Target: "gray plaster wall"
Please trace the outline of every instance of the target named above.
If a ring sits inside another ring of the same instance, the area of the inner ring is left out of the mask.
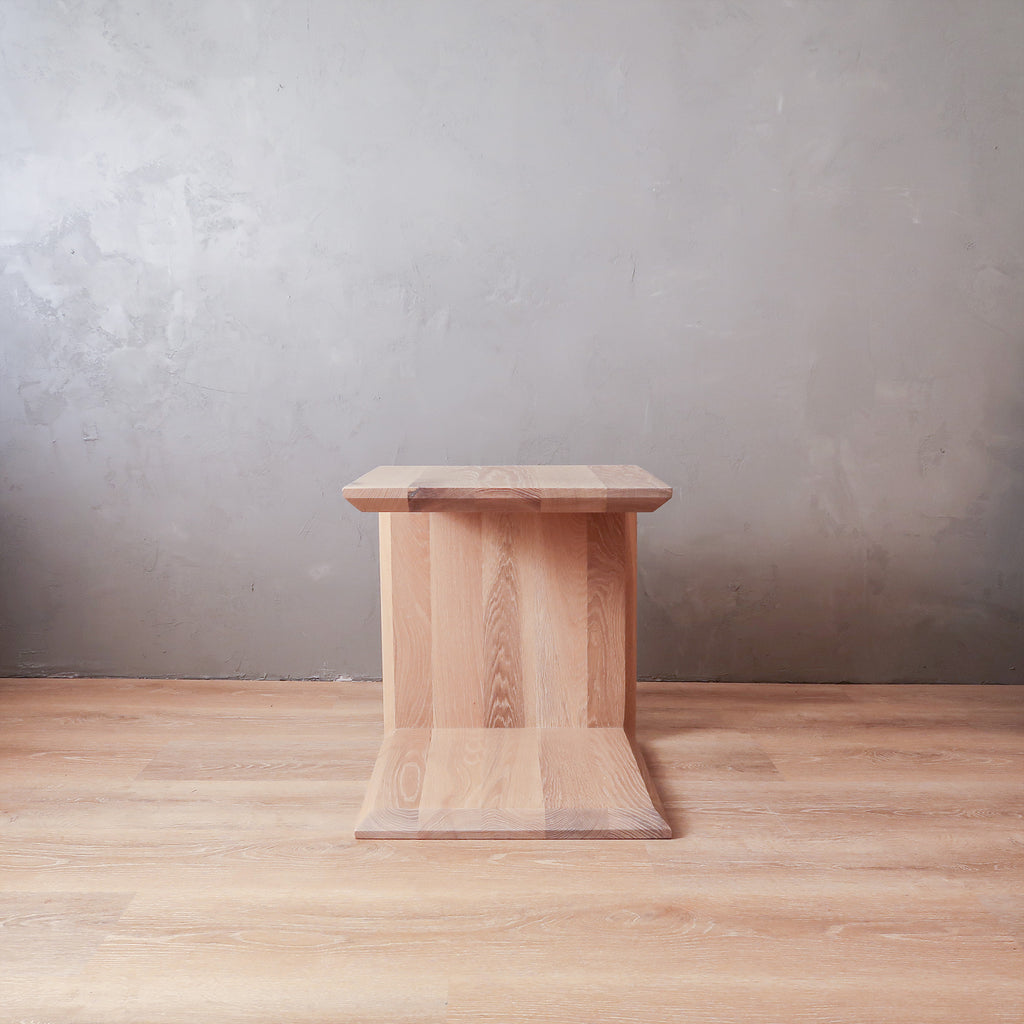
[[[0,673],[332,677],[380,674],[375,520],[343,502],[341,486],[377,463],[640,463],[675,486],[676,498],[640,524],[640,674],[709,679],[1024,681],[1024,5],[1018,0],[674,0],[136,0],[6,0],[0,7]]]

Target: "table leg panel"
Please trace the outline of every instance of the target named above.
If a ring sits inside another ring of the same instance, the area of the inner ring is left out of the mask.
[[[596,514],[587,517],[587,564],[588,598],[587,639],[588,725],[594,727],[623,726],[627,655],[626,626],[628,619],[629,578],[636,566],[630,564],[631,549],[628,543],[628,523],[625,514]]]
[[[526,725],[522,638],[521,562],[523,541],[523,515],[500,512],[482,516],[483,599],[484,603],[483,634],[486,698],[485,726],[495,728],[520,728]]]
[[[429,513],[430,553],[431,658],[433,723],[436,728],[473,728],[486,726],[489,693],[484,672],[483,621],[482,515],[476,513]]]
[[[429,517],[421,514],[398,512],[380,514],[383,659],[385,722],[387,728],[428,728],[433,724],[430,529]]]
[[[525,686],[532,705],[527,711],[526,722],[540,727],[584,727],[587,721],[587,519],[585,514],[532,515],[527,522],[528,538],[522,561],[524,608],[522,626]]]

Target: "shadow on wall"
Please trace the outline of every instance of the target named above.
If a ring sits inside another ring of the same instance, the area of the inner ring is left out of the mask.
[[[643,679],[797,682],[853,682],[1024,683],[1024,580],[1019,569],[997,574],[994,589],[970,579],[968,574],[940,561],[895,564],[880,548],[872,548],[846,561],[794,557],[713,559],[699,555],[645,567],[642,552],[638,601],[638,675]]]

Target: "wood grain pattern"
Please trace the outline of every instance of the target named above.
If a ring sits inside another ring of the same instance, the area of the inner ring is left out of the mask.
[[[472,508],[494,511],[593,512],[654,511],[672,496],[672,488],[638,466],[379,466],[344,488],[344,497],[360,510],[381,512],[404,511],[423,512],[464,510]]]
[[[390,736],[387,757],[395,758],[396,729],[463,730],[437,737],[431,748],[424,812],[412,817],[408,808],[385,802],[397,785],[376,773],[357,834],[361,837],[545,836],[553,830],[567,837],[658,836],[667,835],[652,784],[633,739],[635,691],[636,512],[568,511],[606,505],[614,487],[627,508],[642,496],[650,476],[633,467],[599,467],[600,477],[588,467],[430,467],[369,475],[356,490],[394,506],[396,481],[410,480],[410,506],[449,510],[380,512],[384,722]],[[626,729],[617,749],[626,758],[599,756],[596,737],[568,738],[562,775],[547,743],[538,748],[550,783],[530,806],[510,809],[505,802],[513,749],[537,746],[538,738],[491,739],[478,751],[459,751],[452,743],[467,730]],[[608,803],[601,814],[596,795],[586,807],[560,804],[551,787],[577,769],[600,781],[602,772],[622,773],[623,778],[607,780]],[[627,784],[641,804],[619,808],[617,788]],[[479,792],[491,792],[495,804],[476,804]]]
[[[819,1024],[1018,1024],[1024,1017],[1021,897],[1024,887],[1024,687],[840,686],[640,683],[637,726],[677,838],[655,842],[354,842],[352,829],[381,734],[379,683],[41,679],[0,681],[0,1020],[69,1024],[330,1022],[625,1022],[647,1024],[686,1019],[708,1024]],[[305,735],[315,737],[306,778],[278,772],[281,755]],[[348,780],[319,779],[315,758],[333,734],[337,757],[354,764]],[[181,779],[140,777],[149,762],[178,767]],[[97,753],[130,751],[116,777]],[[265,773],[251,759],[266,744]]]
[[[406,831],[418,824],[418,812],[427,771],[432,731],[428,729],[396,729],[388,733],[378,754],[360,815],[361,827],[368,832],[383,833]]]
[[[519,728],[434,730],[430,764],[422,797],[417,833],[424,838],[484,838],[508,835],[524,837],[544,831],[544,815],[540,792],[538,743],[535,730]]]
[[[642,761],[621,729],[590,728],[544,730],[539,741],[548,838],[579,836],[581,832],[596,838],[670,838],[670,829],[651,801],[643,776]]]
[[[415,487],[415,482],[424,467],[392,466],[379,466],[357,480],[343,488],[343,496],[356,507],[364,511],[389,512],[410,512],[409,494]]]
[[[430,566],[431,647],[430,678],[433,706],[433,725],[439,728],[484,727],[489,714],[487,702],[491,692],[484,665],[483,546],[484,523],[481,514],[465,512],[429,515],[431,561]]]
[[[484,648],[483,669],[486,687],[484,725],[493,728],[520,728],[526,725],[523,679],[522,622],[519,569],[523,517],[508,513],[496,513],[483,519],[483,644]]]
[[[635,524],[629,515],[486,513],[387,513],[382,515],[382,617],[384,643],[385,723],[387,727],[543,727],[623,725],[625,702],[633,700],[635,653]]]
[[[45,976],[78,974],[94,954],[97,947],[115,927],[132,898],[133,893],[91,893],[71,892],[13,893],[0,893],[0,963],[7,972],[37,977],[37,984],[46,984]],[[0,993],[5,988],[0,980]]]
[[[481,728],[509,730],[623,727],[627,719],[626,702],[634,700],[630,618],[635,616],[635,523],[634,514],[489,512],[381,513],[382,631],[384,647],[385,729],[464,730],[437,738],[431,748],[427,811],[413,816],[405,805],[386,803],[398,783],[376,773],[357,834],[362,837],[517,836],[571,835],[574,827],[580,837],[667,835],[639,755],[624,743],[630,761],[580,753],[597,740],[570,741],[564,772],[585,771],[592,782],[611,772],[624,772],[642,798],[638,809],[617,810],[615,779],[606,780],[610,803],[602,817],[595,796],[587,807],[563,806],[539,791],[533,804],[509,809],[504,791],[513,763],[496,738],[490,742],[484,762],[452,746],[453,737]],[[393,735],[382,758],[390,758],[388,771],[409,770],[396,756]],[[494,805],[476,805],[478,792],[492,792]],[[448,787],[448,805],[438,802],[441,785]],[[508,742],[538,746],[536,737]],[[441,749],[453,762],[443,767]]]
[[[541,727],[585,727],[587,722],[587,638],[586,631],[587,599],[587,514],[565,514],[560,516],[535,515],[528,518],[529,539],[523,572],[525,620],[522,631],[524,642],[524,673],[531,706],[526,721]]]
[[[393,730],[397,724],[395,717],[398,703],[404,708],[416,699],[411,695],[404,694],[401,703],[396,694],[396,653],[398,645],[395,634],[395,604],[402,604],[400,592],[396,593],[392,552],[393,544],[393,522],[391,513],[383,512],[378,515],[379,549],[379,566],[381,597],[382,680],[384,695],[384,723],[386,729]],[[400,607],[398,621],[407,624],[410,620]],[[410,728],[422,723],[402,722]],[[423,616],[419,615],[412,621],[423,622]],[[411,570],[403,579],[414,577]],[[413,645],[406,643],[407,649]]]
[[[422,784],[413,804],[395,805],[394,769],[421,763],[424,730],[396,730],[389,734],[382,757],[389,761],[385,767],[378,761],[355,833],[359,839],[429,838],[524,839],[562,838],[643,839],[668,838],[669,828],[651,801],[637,756],[622,729],[552,728],[436,728],[431,731]],[[401,753],[406,743],[412,748],[408,754]]]
[[[587,517],[587,545],[588,647],[587,656],[588,698],[587,725],[594,727],[623,726],[625,715],[626,679],[635,673],[635,666],[628,663],[627,624],[631,618],[635,619],[635,607],[629,603],[634,593],[636,566],[629,558],[636,550],[628,541],[625,513]]]
[[[384,513],[380,515],[382,600],[382,629],[384,649],[385,723],[387,728],[428,728],[433,723],[431,601],[431,567],[430,520],[426,517],[409,513]],[[387,536],[387,562],[384,555],[385,536]]]
[[[622,704],[622,723],[627,736],[634,740],[636,735],[637,631],[637,596],[638,574],[637,551],[637,516],[635,512],[624,512],[623,516],[625,549],[624,556],[624,575],[623,579],[625,610],[624,633],[624,692]]]

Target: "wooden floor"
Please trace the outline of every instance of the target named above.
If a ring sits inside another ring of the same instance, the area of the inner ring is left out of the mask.
[[[353,823],[381,736],[379,683],[335,683],[0,680],[0,1022],[149,1022],[536,1021],[923,1024],[1022,1024],[1024,1010],[1024,687],[973,687],[640,684],[638,733],[677,838],[661,841],[353,841]]]

